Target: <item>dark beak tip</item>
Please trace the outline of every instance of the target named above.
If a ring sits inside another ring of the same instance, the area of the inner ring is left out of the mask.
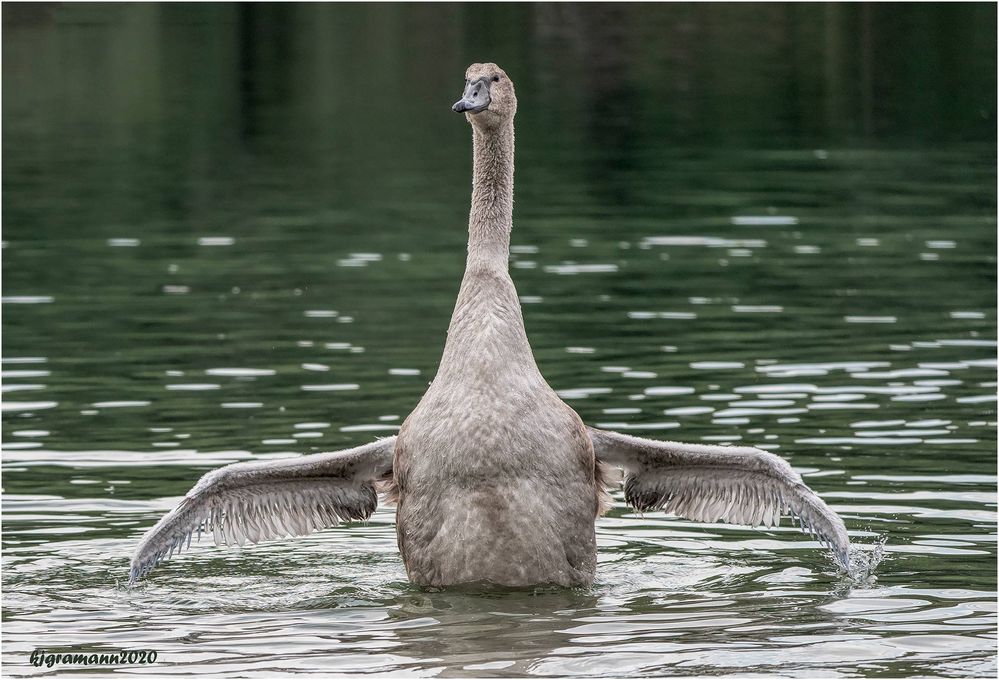
[[[464,103],[461,99],[452,106],[452,109],[454,112],[461,113],[465,111]]]

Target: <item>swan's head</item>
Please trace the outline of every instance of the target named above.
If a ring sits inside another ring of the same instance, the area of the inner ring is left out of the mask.
[[[477,63],[468,67],[465,74],[465,84],[462,98],[453,105],[454,112],[465,113],[467,119],[474,125],[487,128],[498,126],[502,122],[511,121],[516,113],[517,101],[513,84],[505,72],[494,63]]]

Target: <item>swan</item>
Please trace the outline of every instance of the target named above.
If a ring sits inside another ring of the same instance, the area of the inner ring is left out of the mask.
[[[518,296],[508,270],[513,201],[515,89],[508,75],[494,63],[476,63],[467,68],[462,98],[452,106],[472,127],[474,166],[466,266],[436,377],[396,435],[345,450],[276,461],[235,463],[205,474],[174,510],[165,515],[140,541],[130,564],[130,585],[206,531],[217,545],[237,545],[309,533],[347,521],[367,519],[375,510],[380,492],[397,505],[396,524],[398,544],[410,582],[429,588],[483,582],[509,586],[539,585],[586,586],[593,582],[597,559],[594,521],[606,510],[608,468],[622,468],[626,502],[638,511],[660,510],[695,521],[774,526],[788,513],[830,550],[841,568],[848,569],[848,537],[843,523],[782,458],[760,449],[651,440],[587,426],[542,378],[527,337]]]

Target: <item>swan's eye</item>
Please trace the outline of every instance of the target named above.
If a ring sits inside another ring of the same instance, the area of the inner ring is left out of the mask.
[[[496,75],[495,74],[492,78],[492,82],[499,82],[500,80],[500,76]]]

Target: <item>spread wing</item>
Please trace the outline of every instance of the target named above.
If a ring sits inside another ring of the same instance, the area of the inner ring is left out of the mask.
[[[688,519],[704,522],[726,521],[733,524],[776,526],[784,513],[796,516],[803,529],[832,550],[839,565],[846,570],[849,564],[848,552],[849,542],[843,522],[802,480],[786,461],[776,455],[755,448],[703,445],[651,440],[588,427],[596,456],[600,461],[625,469],[625,500],[638,511],[661,510]]]
[[[130,584],[136,582],[158,564],[190,544],[194,533],[211,532],[216,545],[240,545],[289,536],[305,535],[347,520],[368,518],[377,506],[376,482],[391,475],[395,440],[394,436],[352,449],[273,461],[236,463],[205,474],[175,509],[166,515],[143,537],[131,561]]]

